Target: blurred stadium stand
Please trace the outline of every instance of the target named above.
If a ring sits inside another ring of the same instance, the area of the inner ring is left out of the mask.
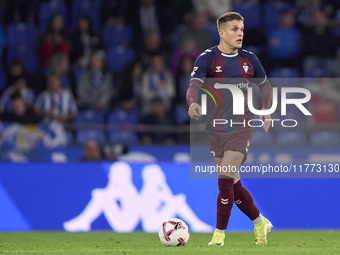
[[[146,22],[136,14],[136,8],[142,7],[142,1],[128,0],[120,5],[110,4],[110,10],[105,10],[104,1],[90,0],[39,0],[35,11],[33,20],[23,17],[17,20],[7,8],[11,1],[5,1],[8,5],[0,5],[0,95],[9,86],[12,79],[10,65],[13,60],[21,59],[25,67],[24,74],[29,88],[47,88],[47,74],[53,71],[68,78],[71,84],[70,90],[77,100],[76,86],[91,61],[91,53],[101,49],[105,54],[105,66],[100,70],[104,73],[111,72],[114,78],[112,86],[114,90],[109,109],[101,109],[94,107],[87,109],[79,109],[79,113],[75,120],[63,122],[69,146],[81,146],[88,140],[95,140],[101,145],[123,143],[130,145],[141,144],[139,133],[141,129],[140,122],[146,114],[142,109],[143,101],[141,87],[143,74],[152,67],[151,58],[156,55],[162,55],[166,65],[159,75],[161,81],[168,70],[176,50],[180,60],[172,72],[174,85],[177,89],[176,96],[172,101],[169,112],[177,124],[171,129],[164,126],[168,133],[174,132],[174,144],[189,144],[187,105],[177,98],[182,94],[178,83],[183,81],[186,76],[188,82],[191,74],[186,71],[185,62],[186,58],[195,61],[193,52],[198,51],[194,41],[183,47],[181,40],[181,35],[200,8],[189,0],[190,4],[178,3],[178,6],[166,1],[153,0],[156,15]],[[294,87],[319,87],[318,78],[329,77],[334,78],[334,84],[328,93],[336,95],[340,92],[338,77],[339,71],[340,53],[332,56],[315,56],[324,60],[327,65],[304,70],[303,62],[309,56],[305,51],[305,34],[308,29],[316,29],[314,25],[317,10],[321,12],[326,21],[326,27],[334,35],[336,48],[340,52],[340,9],[330,1],[320,0],[318,8],[314,10],[300,1],[246,1],[238,0],[230,9],[239,12],[245,17],[245,31],[244,48],[257,54],[264,66],[273,87],[281,88],[285,86]],[[287,118],[297,119],[299,128],[286,130],[279,125],[266,133],[255,129],[252,144],[256,147],[289,147],[300,146],[333,147],[340,146],[340,123],[329,125],[318,124],[312,117],[306,117],[294,106],[287,106]],[[42,38],[54,14],[61,14],[64,20],[65,36],[69,44],[67,50],[61,54],[67,55],[68,63],[64,64],[59,63],[60,69],[48,65],[43,67],[39,60],[42,49]],[[218,43],[219,37],[216,25],[216,14],[210,12],[205,14],[206,21],[203,27],[213,46]],[[81,27],[78,23],[78,17],[86,15],[90,21],[89,33],[82,35]],[[282,27],[282,14],[293,14],[294,20],[292,26],[288,28]],[[323,100],[335,103],[333,98],[318,91]],[[160,127],[146,126],[148,132],[161,132]],[[145,40],[150,33],[157,33],[160,37],[159,42],[156,38]],[[0,151],[8,150],[8,144],[0,141]],[[83,54],[76,59],[71,57],[77,49]],[[80,38],[81,45],[73,45],[76,35]],[[309,103],[306,108],[311,109],[313,103]],[[340,108],[339,99],[335,104]],[[203,133],[198,131],[198,137]],[[0,136],[5,133],[2,129]],[[152,143],[159,144],[158,140]]]

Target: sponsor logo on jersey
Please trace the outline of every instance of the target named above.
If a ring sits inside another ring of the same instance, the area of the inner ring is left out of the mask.
[[[221,66],[216,66],[216,71],[214,72],[222,72]]]
[[[234,84],[227,84],[228,85],[236,86],[237,87],[241,89],[243,88],[247,88],[249,87],[249,83],[245,82],[240,82],[242,83]],[[214,87],[216,89],[227,89],[227,88],[226,84],[219,84],[215,84]]]

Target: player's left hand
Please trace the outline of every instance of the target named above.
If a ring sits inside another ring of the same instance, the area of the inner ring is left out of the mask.
[[[259,118],[261,120],[265,119],[264,120],[264,124],[263,129],[266,131],[264,132],[268,132],[269,129],[271,124],[271,116],[269,115],[260,115]],[[261,109],[263,110],[267,110],[269,109],[263,108]]]

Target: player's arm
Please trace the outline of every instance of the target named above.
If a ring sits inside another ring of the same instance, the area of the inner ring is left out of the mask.
[[[272,102],[272,87],[270,83],[267,78],[265,71],[261,63],[258,58],[254,55],[254,64],[253,62],[254,68],[254,78],[261,81],[258,84],[258,85],[260,89],[260,93],[262,105],[262,110],[265,110],[270,109]],[[264,119],[264,124],[263,129],[267,132],[268,132],[271,122],[271,116],[269,115],[262,115],[258,118],[262,120]]]
[[[187,92],[186,96],[189,107],[188,113],[191,118],[198,119],[201,115],[201,106],[197,103],[199,90],[203,83],[197,80],[191,80]]]
[[[191,74],[191,78],[187,92],[186,97],[187,102],[189,106],[189,108],[188,113],[191,118],[198,119],[201,115],[201,106],[197,103],[198,101],[199,88],[202,87],[205,77],[207,77],[209,70],[210,67],[209,62],[206,55],[202,54],[196,59],[193,70]]]

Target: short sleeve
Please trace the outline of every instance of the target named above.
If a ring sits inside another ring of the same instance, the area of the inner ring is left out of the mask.
[[[191,80],[198,80],[202,82],[204,82],[205,78],[208,76],[210,68],[210,64],[207,55],[204,53],[203,52],[195,61],[193,70],[191,74]]]

